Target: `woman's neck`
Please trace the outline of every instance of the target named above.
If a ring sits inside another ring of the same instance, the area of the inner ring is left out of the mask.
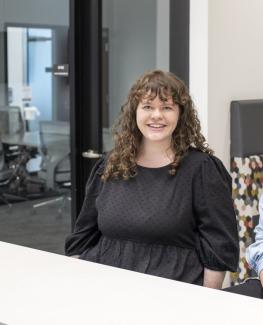
[[[170,164],[174,159],[174,153],[171,148],[170,146],[166,145],[165,147],[163,143],[157,143],[159,142],[149,144],[142,142],[139,152],[137,156],[137,164],[142,166],[149,167],[157,168],[160,167]]]

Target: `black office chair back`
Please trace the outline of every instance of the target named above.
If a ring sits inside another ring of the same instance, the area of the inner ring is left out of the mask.
[[[4,167],[5,163],[4,155],[3,146],[2,142],[0,140],[0,171],[2,171]]]
[[[256,100],[247,100],[231,101],[231,157],[240,157],[244,158],[253,155],[258,155],[263,154],[263,99]]]
[[[49,149],[50,150],[55,149],[56,143],[64,143],[65,147],[69,147],[69,143],[70,129],[69,124],[68,122],[58,121],[40,121],[39,126],[40,131],[40,135],[41,151],[45,154],[47,154]]]
[[[9,134],[24,133],[25,129],[24,121],[20,107],[16,106],[0,106],[0,136],[5,134]]]

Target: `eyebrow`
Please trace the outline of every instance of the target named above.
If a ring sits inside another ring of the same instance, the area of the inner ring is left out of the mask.
[[[175,106],[175,103],[173,102],[171,103],[163,101],[162,104],[162,105],[166,105]],[[142,104],[152,104],[152,101],[146,101],[148,100],[144,101],[141,101]]]
[[[151,104],[151,101],[141,101],[142,104]]]

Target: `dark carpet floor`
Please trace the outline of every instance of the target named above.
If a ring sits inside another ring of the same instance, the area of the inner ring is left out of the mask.
[[[0,205],[0,241],[3,241],[38,249],[60,254],[64,254],[64,246],[65,238],[70,232],[71,226],[70,205],[70,201],[67,201],[66,204],[61,213],[58,212],[62,205],[61,200],[54,203],[34,209],[32,205],[46,200],[44,199],[40,200],[35,200],[17,203],[14,203],[11,208],[5,205]]]

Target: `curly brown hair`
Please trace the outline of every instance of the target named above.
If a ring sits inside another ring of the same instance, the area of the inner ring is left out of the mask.
[[[159,70],[155,70],[143,74],[134,84],[130,90],[125,103],[121,108],[121,112],[119,117],[113,128],[113,133],[115,144],[114,148],[109,154],[102,177],[104,181],[111,179],[122,179],[127,180],[137,175],[137,167],[136,160],[142,138],[142,134],[139,129],[136,122],[136,113],[138,105],[143,98],[147,98],[154,99],[157,95],[162,101],[166,101],[168,98],[172,97],[174,103],[179,106],[179,120],[175,130],[172,135],[171,148],[175,154],[174,161],[171,163],[169,171],[171,175],[175,175],[182,159],[190,147],[194,147],[198,150],[212,155],[214,151],[209,148],[204,137],[201,132],[200,122],[199,120],[187,87],[182,80],[181,80],[172,73]]]

